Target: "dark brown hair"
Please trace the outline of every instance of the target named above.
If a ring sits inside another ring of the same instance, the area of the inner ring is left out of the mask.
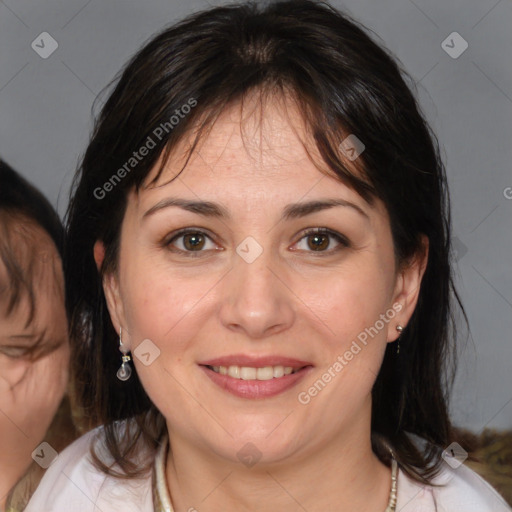
[[[46,197],[5,162],[0,159],[0,260],[5,268],[5,279],[0,281],[0,294],[7,305],[5,315],[10,315],[20,304],[23,298],[27,298],[29,307],[25,328],[29,327],[34,320],[36,308],[34,288],[34,282],[41,277],[41,272],[51,272],[50,266],[41,265],[40,256],[37,250],[37,232],[40,228],[51,240],[55,246],[59,256],[63,258],[64,228],[58,215]],[[43,336],[30,347],[23,350],[22,356],[32,358],[41,357],[59,346],[61,342],[43,343]],[[55,276],[50,277],[55,283],[59,282]],[[60,272],[60,269],[53,268],[53,272]],[[16,350],[20,355],[22,350]]]
[[[253,2],[212,8],[189,17],[152,38],[126,65],[96,121],[95,129],[76,176],[68,214],[66,269],[73,350],[74,375],[85,415],[90,419],[90,426],[104,423],[108,449],[128,477],[138,473],[129,456],[141,435],[151,446],[166,427],[162,417],[148,398],[136,375],[124,383],[115,378],[120,362],[115,331],[109,316],[102,287],[102,275],[116,270],[120,231],[129,191],[140,188],[163,154],[159,176],[170,152],[185,134],[197,129],[196,144],[224,110],[255,91],[265,95],[285,95],[294,99],[321,157],[333,174],[372,204],[377,197],[383,201],[389,214],[396,257],[402,265],[422,249],[420,239],[423,233],[430,239],[429,257],[415,311],[401,337],[401,351],[397,358],[392,344],[388,344],[382,366],[373,388],[372,447],[383,462],[389,464],[389,444],[403,470],[420,482],[428,483],[440,468],[441,450],[453,440],[447,408],[447,395],[453,380],[455,358],[453,309],[456,303],[463,309],[453,283],[450,262],[450,213],[446,178],[437,143],[426,122],[411,90],[413,82],[389,53],[376,43],[364,27],[324,2],[293,0],[264,4]],[[367,147],[356,162],[358,174],[346,166],[338,145],[349,134],[355,134]],[[134,434],[121,439],[118,420],[135,418],[138,426]],[[93,258],[93,245],[101,239],[107,252],[100,273]],[[156,146],[143,159],[131,161],[134,151],[146,144],[150,137]],[[418,446],[407,433],[415,434],[428,442]]]

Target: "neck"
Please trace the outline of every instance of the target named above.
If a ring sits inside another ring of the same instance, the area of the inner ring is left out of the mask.
[[[366,411],[359,419],[346,426],[346,430],[327,440],[320,441],[285,461],[264,464],[258,463],[250,468],[214,455],[197,447],[195,443],[170,431],[169,437],[170,447],[166,465],[167,482],[175,512],[192,512],[197,509],[202,512],[227,511],[279,510],[285,512],[304,510],[311,512],[330,510],[357,510],[361,512],[385,511],[388,502],[391,483],[391,470],[379,461],[371,448],[369,411]]]

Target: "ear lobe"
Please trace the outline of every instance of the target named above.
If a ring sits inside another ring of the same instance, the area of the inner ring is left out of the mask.
[[[415,309],[419,296],[422,279],[428,262],[429,244],[429,240],[426,235],[422,235],[422,249],[417,252],[400,272],[397,278],[396,289],[393,303],[398,303],[402,306],[398,315],[396,315],[396,323],[401,325],[405,328],[409,321]],[[393,328],[391,336],[393,338],[387,341],[391,342],[394,341],[399,337],[400,333]]]
[[[105,247],[102,241],[101,240],[97,240],[94,245],[93,251],[94,259],[99,273],[100,272],[101,274],[101,268],[104,260],[105,254]]]

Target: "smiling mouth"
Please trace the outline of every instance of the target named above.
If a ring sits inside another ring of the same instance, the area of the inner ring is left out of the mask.
[[[263,381],[275,379],[279,379],[288,375],[294,374],[311,365],[304,366],[299,368],[295,368],[288,366],[283,366],[279,365],[273,366],[256,367],[240,366],[233,365],[229,366],[218,366],[204,365],[208,368],[218,374],[228,376],[235,379],[244,380],[256,380]]]

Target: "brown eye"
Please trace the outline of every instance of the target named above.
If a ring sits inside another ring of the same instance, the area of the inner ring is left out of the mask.
[[[198,256],[205,255],[211,251],[218,249],[210,237],[210,236],[203,232],[191,229],[186,229],[175,234],[169,241],[165,242],[165,246],[172,252],[181,254],[187,256]]]
[[[297,245],[298,249],[306,252],[329,253],[333,253],[337,251],[350,246],[349,241],[342,235],[336,232],[323,228],[315,228],[305,232]]]
[[[6,346],[0,346],[0,353],[12,359],[20,359],[27,356],[31,349],[26,347]]]
[[[313,235],[308,235],[308,247],[314,251],[321,251],[325,249],[329,246],[329,237],[325,234],[315,234]]]
[[[204,247],[205,243],[205,237],[200,233],[190,233],[192,234],[187,234],[183,236],[183,244],[186,249],[191,251],[200,250]]]

